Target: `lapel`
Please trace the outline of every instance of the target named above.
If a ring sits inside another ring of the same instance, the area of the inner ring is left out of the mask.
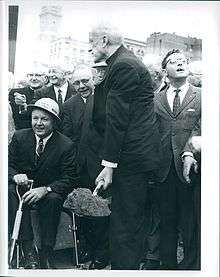
[[[52,86],[49,87],[49,94],[50,98],[56,101],[57,102],[56,96],[53,84]]]
[[[161,105],[171,117],[174,117],[173,113],[171,109],[167,99],[167,95],[166,94],[169,87],[168,85],[166,88],[165,86],[165,89],[159,92],[157,96],[158,97],[158,101]]]
[[[194,87],[190,85],[188,90],[186,94],[180,107],[179,108],[175,117],[177,117],[190,102],[194,99],[196,95],[196,91],[192,88]]]
[[[64,102],[70,98],[74,93],[73,94],[74,90],[74,89],[68,81],[68,84],[66,96]]]
[[[33,131],[31,131],[30,135],[28,137],[26,142],[24,143],[27,145],[29,154],[30,156],[30,160],[32,164],[35,164],[36,160],[35,161],[36,155],[36,139]]]

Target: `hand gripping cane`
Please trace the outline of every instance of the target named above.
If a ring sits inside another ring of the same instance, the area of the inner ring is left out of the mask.
[[[22,197],[19,192],[18,187],[18,185],[16,185],[16,192],[18,196],[19,201],[19,205],[18,210],[17,210],[14,224],[13,231],[11,239],[12,241],[10,249],[9,260],[9,261],[10,266],[13,258],[15,245],[18,238],[21,222],[22,216],[23,210],[22,212],[23,201]],[[31,191],[33,184],[33,180],[28,180],[28,184]]]

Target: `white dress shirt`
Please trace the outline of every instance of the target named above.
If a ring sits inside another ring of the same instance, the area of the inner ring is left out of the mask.
[[[167,90],[167,98],[169,105],[171,109],[172,112],[173,110],[173,102],[175,97],[176,91],[174,91],[178,89],[180,90],[179,92],[180,100],[180,104],[182,104],[184,98],[189,88],[189,84],[187,81],[184,85],[178,88],[176,88],[171,85],[170,86]]]
[[[176,88],[171,85],[170,86],[167,91],[167,99],[170,107],[173,112],[173,103],[175,96],[176,92],[175,91],[177,88]],[[184,85],[178,88],[180,91],[179,92],[180,100],[180,104],[182,104],[184,98],[189,88],[189,84],[187,81]],[[187,151],[182,154],[182,160],[185,156],[189,156],[194,157],[193,153]]]
[[[63,102],[64,102],[66,97],[68,86],[68,82],[66,82],[60,87],[54,86],[54,90],[56,95],[56,99],[58,102],[58,98],[59,92],[58,93],[59,89],[61,91],[62,101]]]
[[[47,142],[50,138],[52,136],[53,132],[50,134],[50,135],[44,138],[43,139],[43,152],[45,147],[45,146]],[[35,134],[36,142],[36,149],[35,150],[37,155],[37,149],[39,145],[40,137],[36,135]]]

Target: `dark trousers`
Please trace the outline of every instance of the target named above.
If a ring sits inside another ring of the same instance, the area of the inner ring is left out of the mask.
[[[161,221],[160,225],[161,231],[161,239],[160,250],[161,260],[166,269],[177,269],[177,250],[178,228],[182,236],[184,248],[184,259],[178,267],[180,269],[195,269],[195,264],[197,252],[196,243],[196,224],[195,217],[194,186],[182,183],[178,177],[175,168],[174,164],[173,162],[169,173],[165,181],[161,184],[159,193],[160,201],[160,211]]]
[[[44,246],[54,247],[56,240],[57,228],[59,223],[63,202],[64,200],[62,196],[54,192],[50,192],[41,200],[36,203],[35,207],[38,211],[39,215],[39,219],[41,234],[41,245]],[[33,233],[31,221],[31,217],[30,210],[31,212],[31,207],[27,205],[23,205],[23,211],[21,225],[19,235],[19,239],[23,241],[26,240],[33,240]],[[19,200],[18,202],[18,197],[16,193],[14,184],[10,184],[8,194],[8,211],[9,229],[9,233],[12,234],[16,213],[18,206]]]
[[[88,217],[80,217],[80,229],[81,237],[84,236],[85,240],[84,246],[85,250],[82,252],[86,251],[90,252],[94,260],[109,261],[109,217]],[[93,192],[95,188],[95,181],[91,179],[88,173],[87,167],[85,166],[81,168],[80,175],[80,187],[87,188]]]
[[[145,210],[147,189],[148,177],[148,173],[122,173],[115,170],[113,177],[112,190],[112,201],[110,221],[110,244],[111,266],[112,270],[134,270],[138,269],[143,256],[144,244],[146,232],[146,208]]]
[[[154,186],[153,184],[149,186],[148,187],[147,199],[146,204],[147,220],[146,229],[147,227],[146,235],[145,252],[144,259],[147,260],[147,259],[154,260],[160,260],[160,255],[159,251],[160,245],[160,218],[159,209],[158,194],[159,188],[158,183],[154,183]]]

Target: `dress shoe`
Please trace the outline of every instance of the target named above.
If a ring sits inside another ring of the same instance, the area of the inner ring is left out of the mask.
[[[91,254],[88,252],[82,252],[80,255],[79,259],[80,263],[87,263],[87,262],[92,260]]]
[[[141,266],[141,270],[158,270],[160,267],[160,262],[159,260],[155,260],[147,259],[144,263],[142,267]]]
[[[27,253],[25,256],[25,260],[24,267],[26,269],[39,269],[39,265],[37,257],[35,253],[33,252],[29,252],[31,253]]]
[[[89,267],[90,270],[92,270],[99,269],[97,270],[103,269],[108,265],[108,261],[104,260],[96,260],[92,261],[92,262]]]

